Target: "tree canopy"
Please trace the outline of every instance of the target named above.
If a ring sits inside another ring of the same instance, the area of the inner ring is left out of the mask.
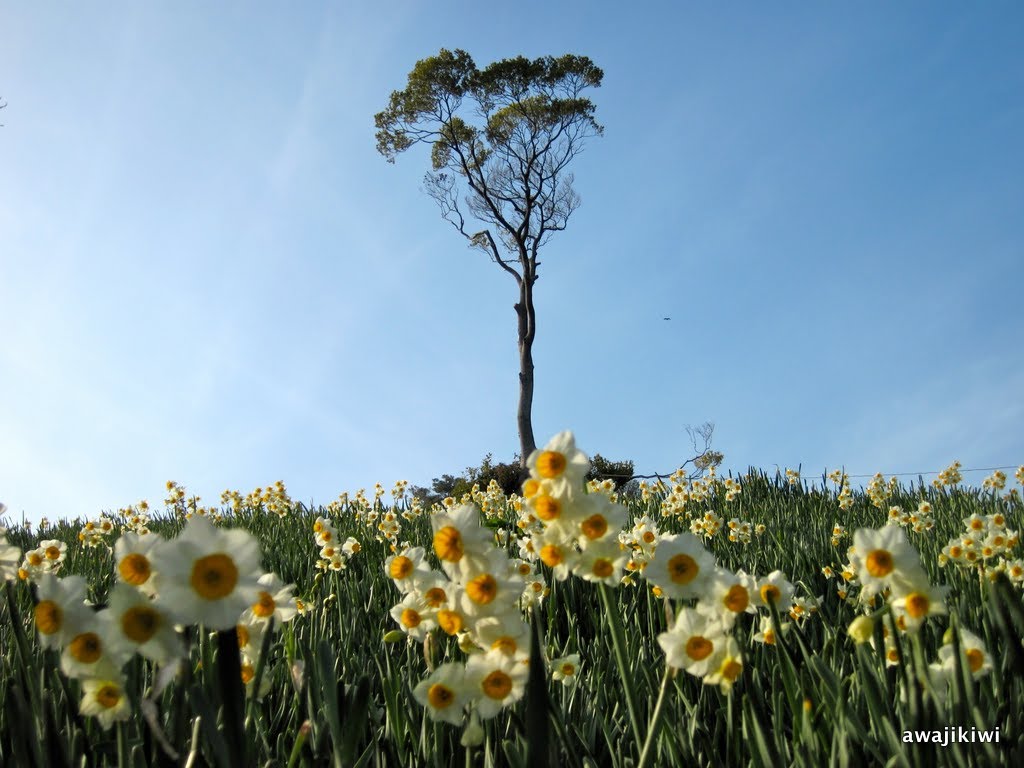
[[[426,188],[456,229],[508,271],[513,271],[521,280],[535,277],[523,260],[535,255],[553,232],[562,230],[579,201],[565,168],[581,149],[584,138],[601,135],[603,129],[594,119],[595,104],[580,95],[585,88],[600,86],[604,73],[587,58],[574,55],[528,59],[521,56],[493,63],[480,71],[467,52],[442,50],[439,55],[419,61],[409,75],[406,89],[392,93],[388,108],[376,115],[377,149],[390,162],[415,143],[430,143],[432,168],[426,175]],[[466,181],[465,211],[491,228],[479,231],[467,225],[459,198],[458,179]],[[511,265],[505,255],[520,263]]]

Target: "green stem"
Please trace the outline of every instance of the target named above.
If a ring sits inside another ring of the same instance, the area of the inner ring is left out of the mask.
[[[666,664],[662,682],[654,712],[649,723],[646,738],[637,768],[645,768],[653,759],[656,751],[655,746],[660,729],[667,693],[674,675],[673,670]]]
[[[643,742],[635,693],[632,682],[632,676],[629,672],[622,621],[616,606],[613,602],[610,588],[603,583],[599,585],[599,591],[612,636],[613,647],[617,666],[622,683],[628,712],[635,741],[638,747]]]

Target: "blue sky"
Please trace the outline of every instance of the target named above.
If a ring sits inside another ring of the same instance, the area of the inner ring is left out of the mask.
[[[537,301],[535,429],[539,442],[568,427],[586,452],[635,460],[638,472],[669,472],[692,454],[685,426],[711,420],[728,469],[802,467],[806,476],[844,465],[850,473],[938,471],[957,458],[968,468],[1024,463],[1024,367],[1019,279],[1024,261],[1024,9],[1018,3],[674,4],[518,3],[502,10],[471,2],[303,3],[297,13],[272,3],[120,3],[7,5],[0,26],[0,234],[0,496],[13,518],[89,516],[143,499],[159,504],[169,478],[211,503],[226,488],[248,491],[282,478],[294,498],[326,504],[339,493],[404,478],[417,485],[477,462],[487,452],[506,460],[517,450],[514,281],[460,238],[421,190],[429,150],[418,147],[390,166],[375,151],[373,118],[420,58],[462,47],[481,65],[509,56],[584,54],[605,70],[604,85],[590,93],[606,136],[591,140],[572,168],[583,205],[542,254]]]

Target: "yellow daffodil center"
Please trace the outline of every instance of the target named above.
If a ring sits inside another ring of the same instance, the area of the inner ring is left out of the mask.
[[[554,567],[560,564],[564,560],[561,548],[556,545],[549,544],[541,547],[540,557],[543,562],[550,567]]]
[[[767,644],[771,645],[775,644],[775,637],[774,630],[770,629],[766,629],[763,634],[764,642]]]
[[[596,540],[604,536],[608,529],[608,523],[606,518],[600,514],[594,514],[581,523],[581,530],[588,539],[592,540]]]
[[[92,664],[99,660],[102,654],[102,644],[98,635],[94,633],[88,632],[76,636],[71,642],[68,647],[69,652],[72,657],[79,662],[85,664]]]
[[[486,696],[495,700],[504,700],[511,692],[513,686],[511,676],[500,670],[495,670],[488,675],[481,683],[481,687]]]
[[[507,655],[512,655],[516,652],[518,645],[514,639],[506,636],[498,639],[492,644],[491,648],[500,650]]]
[[[527,498],[534,496],[540,489],[540,482],[535,479],[532,478],[525,480],[522,487],[524,496]]]
[[[222,553],[218,553],[199,558],[194,562],[191,573],[191,586],[198,595],[207,600],[215,600],[224,598],[233,592],[238,580],[238,570],[232,558]]]
[[[538,517],[546,522],[549,522],[558,518],[561,512],[561,503],[556,499],[548,495],[542,495],[537,497],[534,503],[534,509]]]
[[[160,616],[156,610],[144,605],[138,605],[130,608],[123,613],[121,620],[122,633],[134,642],[140,644],[144,643],[151,639],[160,626]]]
[[[96,700],[100,705],[106,709],[111,709],[117,706],[120,701],[122,696],[120,688],[113,684],[108,683],[100,687],[95,694]]]
[[[413,629],[419,626],[422,620],[421,615],[414,609],[407,608],[402,611],[401,616],[401,624],[407,628]]]
[[[538,474],[545,479],[551,479],[559,477],[565,471],[567,464],[566,457],[561,453],[553,451],[544,451],[538,456],[536,464]]]
[[[647,544],[653,543],[657,537],[652,531],[645,531],[642,536],[643,541]]]
[[[699,571],[699,567],[695,560],[688,555],[680,553],[670,558],[667,563],[667,569],[670,580],[676,584],[687,584],[693,580],[697,575]]]
[[[253,614],[258,617],[265,619],[270,617],[276,611],[276,603],[273,597],[267,591],[260,591],[257,602],[252,606]]]
[[[693,660],[698,661],[705,659],[713,650],[713,644],[705,638],[700,636],[693,636],[687,642],[685,650],[687,655]]]
[[[611,561],[604,558],[600,558],[594,561],[592,568],[592,573],[599,578],[607,578],[612,574],[614,569]]]
[[[248,629],[245,625],[240,624],[236,626],[236,632],[239,648],[243,648],[249,644],[250,640],[250,635]]]
[[[911,618],[916,619],[922,618],[928,614],[930,606],[930,602],[927,596],[921,593],[913,593],[906,598],[905,604],[907,613]]]
[[[123,558],[118,565],[118,570],[121,577],[125,582],[134,586],[138,586],[146,582],[149,578],[151,574],[151,568],[148,559],[143,555],[136,553],[130,553]]]
[[[414,564],[410,558],[403,556],[397,556],[392,560],[389,571],[391,578],[396,579],[403,579],[408,577],[414,570]]]
[[[735,613],[739,613],[745,611],[749,603],[749,591],[741,585],[736,584],[731,586],[724,598],[723,603],[727,609]]]
[[[461,615],[455,611],[445,610],[439,610],[437,616],[438,624],[447,635],[454,636],[463,628],[463,620]]]
[[[491,574],[483,574],[470,580],[466,587],[466,593],[475,604],[484,605],[491,603],[495,599],[498,589],[498,585],[496,580]]]
[[[463,557],[464,551],[464,547],[462,537],[458,529],[452,526],[445,526],[435,533],[433,541],[435,552],[440,559],[449,562],[458,562]]]
[[[730,658],[721,666],[721,674],[723,678],[733,683],[738,677],[742,670],[742,665],[734,659]]]
[[[575,674],[576,668],[572,663],[566,662],[561,666],[561,671],[564,676],[571,676]]]
[[[976,648],[966,650],[966,656],[971,673],[976,673],[981,670],[984,664],[985,658],[984,652]]]
[[[56,602],[48,600],[43,600],[36,606],[35,613],[35,620],[38,631],[44,635],[51,635],[60,631],[63,623],[63,610]]]
[[[879,578],[885,577],[894,570],[894,561],[891,553],[886,550],[878,549],[870,552],[866,558],[865,565],[868,572],[872,577]]]
[[[440,683],[435,683],[429,687],[427,695],[428,701],[431,707],[435,709],[444,709],[451,705],[455,699],[455,694],[452,689]]]
[[[28,563],[32,566],[39,566],[43,563],[43,558],[37,551],[31,551],[27,556]]]
[[[255,678],[255,670],[251,664],[243,664],[241,667],[241,677],[243,684],[248,684]]]
[[[438,586],[427,590],[423,596],[428,606],[432,608],[437,608],[445,602],[447,596],[444,590]]]
[[[781,591],[779,587],[773,584],[764,584],[760,590],[760,595],[764,604],[773,604],[778,602],[781,596]]]
[[[50,560],[56,560],[60,558],[61,554],[60,549],[56,546],[50,545],[52,546],[47,547],[45,551],[46,558]]]

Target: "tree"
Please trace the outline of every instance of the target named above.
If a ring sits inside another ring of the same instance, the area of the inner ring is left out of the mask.
[[[425,175],[425,190],[437,202],[445,219],[475,248],[483,252],[515,279],[519,293],[516,305],[520,371],[517,419],[522,466],[536,447],[532,423],[534,368],[532,350],[537,326],[532,287],[538,279],[538,253],[555,232],[563,230],[580,201],[566,167],[582,149],[585,138],[602,135],[603,129],[594,119],[594,103],[580,95],[585,88],[600,86],[604,73],[587,58],[574,55],[528,59],[522,56],[495,62],[480,71],[467,52],[441,49],[439,55],[418,61],[409,75],[405,90],[392,92],[388,108],[375,116],[377,149],[390,163],[402,152],[419,143],[432,144],[432,168]],[[467,224],[464,212],[485,225],[483,230]]]

